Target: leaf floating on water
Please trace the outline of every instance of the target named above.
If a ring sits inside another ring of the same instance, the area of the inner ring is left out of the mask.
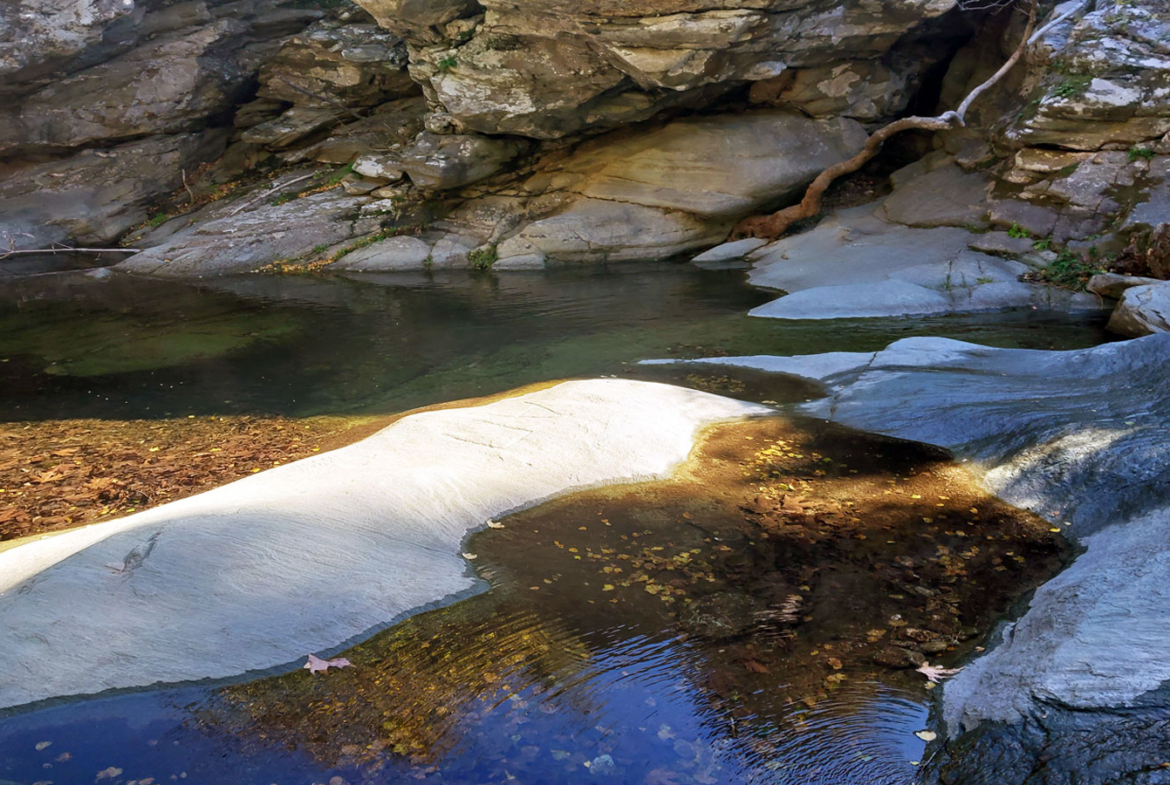
[[[764,665],[755,660],[747,660],[745,663],[745,667],[751,672],[764,674],[765,673],[769,673],[769,669]]]
[[[499,522],[489,519],[486,523],[487,527],[491,529],[504,529],[505,525]]]
[[[925,742],[931,742],[938,738],[935,732],[927,730],[916,731],[914,735]]]
[[[470,560],[474,560],[478,558],[477,554],[469,553],[463,553],[462,555],[464,559]]]
[[[44,741],[38,742],[35,746],[36,751],[42,751],[52,745],[52,741]]]
[[[928,663],[924,663],[915,670],[920,673],[926,676],[930,683],[938,683],[945,679],[955,675],[960,672],[962,668],[949,669],[938,666],[933,666]]]
[[[329,660],[322,659],[312,654],[307,655],[308,661],[303,667],[309,670],[311,674],[315,674],[319,672],[327,672],[329,668],[341,668],[352,667],[352,663],[347,658],[337,658]]]
[[[123,772],[123,770],[119,768],[111,766],[104,770],[98,772],[94,781],[100,781],[106,779],[112,779],[120,776]]]

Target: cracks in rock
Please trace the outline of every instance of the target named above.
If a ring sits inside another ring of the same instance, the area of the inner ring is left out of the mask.
[[[122,564],[110,563],[105,566],[115,574],[130,577],[136,570],[142,566],[153,551],[162,532],[161,528],[154,533],[144,542],[134,547],[124,558]]]

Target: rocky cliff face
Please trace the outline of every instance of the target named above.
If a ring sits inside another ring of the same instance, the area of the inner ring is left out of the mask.
[[[144,253],[125,262],[125,270],[186,277],[250,271],[270,264],[376,270],[495,265],[499,270],[548,264],[674,257],[718,244],[740,218],[791,203],[819,170],[858,151],[866,130],[907,112],[931,113],[952,106],[1007,58],[1023,30],[1021,13],[968,13],[953,0],[714,0],[588,0],[373,0],[313,7],[274,0],[98,1],[71,3],[48,21],[26,2],[0,10],[0,63],[9,100],[0,115],[0,213],[9,246],[34,249],[55,241],[102,245],[129,240]],[[1170,121],[1170,32],[1158,0],[1100,0],[1048,32],[1007,79],[974,106],[969,127],[924,141],[930,156],[895,179],[896,191],[874,213],[899,238],[902,228],[1011,231],[1013,243],[968,240],[980,253],[1015,257],[1039,269],[1059,258],[1143,257],[1166,218]],[[235,254],[244,220],[250,253]],[[287,212],[305,216],[299,226],[287,226]],[[1069,5],[1041,11],[1052,19]],[[300,199],[330,189],[329,198]]]

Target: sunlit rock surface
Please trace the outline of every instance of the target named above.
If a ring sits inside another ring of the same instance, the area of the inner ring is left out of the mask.
[[[475,583],[460,552],[463,538],[491,518],[571,490],[608,483],[662,477],[689,454],[698,428],[706,424],[765,412],[765,408],[672,386],[626,381],[577,381],[483,406],[415,414],[357,444],[272,470],[225,487],[126,518],[77,530],[0,553],[0,653],[12,676],[0,686],[0,706],[13,706],[49,698],[164,682],[227,677],[290,663],[309,652],[322,653],[414,611],[472,589]]]
[[[752,310],[751,315],[783,319],[865,318],[989,312],[1020,308],[1057,311],[1095,311],[1104,307],[1098,297],[1019,281],[1021,274],[1042,266],[1034,260],[1025,261],[990,255],[970,247],[980,236],[955,226],[919,228],[889,221],[884,213],[888,200],[841,211],[808,232],[787,237],[748,254],[755,265],[748,278],[753,284],[787,292],[786,296]]]
[[[790,111],[770,109],[737,115],[683,119],[649,132],[610,135],[584,147],[560,165],[536,175],[526,185],[534,198],[558,194],[569,203],[554,214],[522,226],[499,246],[499,257],[506,267],[510,258],[579,262],[667,258],[724,240],[734,220],[758,208],[795,196],[823,168],[853,155],[866,141],[862,126],[851,120],[814,121]]]

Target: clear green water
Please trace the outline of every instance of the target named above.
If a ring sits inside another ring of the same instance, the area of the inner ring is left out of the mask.
[[[350,412],[388,413],[437,402],[495,393],[528,383],[575,376],[633,373],[632,363],[645,358],[878,349],[899,338],[915,335],[942,335],[992,345],[1071,349],[1104,340],[1100,322],[1042,316],[1031,312],[969,318],[810,322],[785,322],[747,317],[745,311],[772,298],[745,285],[741,271],[702,271],[682,264],[634,264],[610,268],[564,269],[502,276],[466,274],[341,277],[259,277],[224,279],[193,286],[113,275],[99,280],[85,275],[47,276],[0,284],[0,416],[10,421],[73,417],[144,418],[197,414],[258,413],[301,415]]]

